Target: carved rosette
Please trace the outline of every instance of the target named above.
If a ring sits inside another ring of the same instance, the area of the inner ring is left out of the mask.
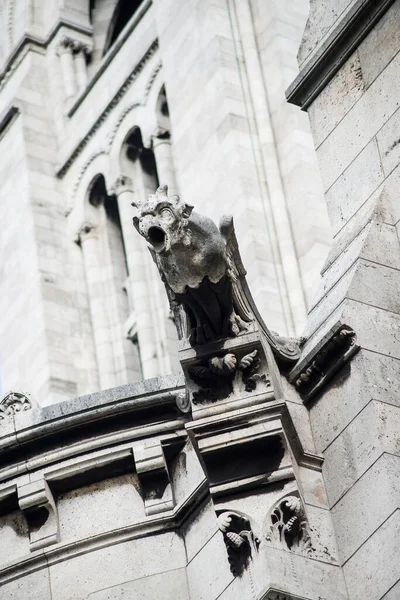
[[[275,505],[270,513],[270,520],[269,529],[265,537],[266,541],[271,543],[276,547],[283,547],[288,550],[302,554],[309,555],[312,549],[311,539],[308,530],[307,522],[303,507],[300,498],[294,495],[289,495],[278,501]]]
[[[10,418],[15,414],[32,408],[32,403],[28,396],[23,393],[19,392],[7,392],[0,401],[0,421]]]

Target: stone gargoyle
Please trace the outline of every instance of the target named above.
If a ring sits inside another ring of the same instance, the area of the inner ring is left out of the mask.
[[[299,350],[294,341],[273,336],[265,326],[254,304],[245,279],[246,272],[241,261],[231,215],[222,217],[219,229],[209,218],[194,212],[192,206],[184,202],[176,195],[168,197],[168,185],[162,185],[145,202],[133,203],[137,210],[133,223],[138,232],[145,238],[166,288],[180,337],[188,333],[189,343],[193,346],[201,346],[211,341],[239,335],[248,330],[248,324],[256,319],[261,326],[275,354],[285,361],[293,362],[299,357]],[[187,317],[187,333],[179,316],[179,307],[183,307]]]

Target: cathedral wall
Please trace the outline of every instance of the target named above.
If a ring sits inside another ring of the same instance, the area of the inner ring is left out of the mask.
[[[331,48],[336,42],[342,61],[335,64],[323,39],[314,56],[302,63],[305,73],[318,58],[324,57],[326,64],[335,65],[335,75],[324,86],[318,79],[314,89],[304,86],[304,95],[297,101],[308,109],[334,237],[333,247],[322,272],[322,280],[316,303],[310,312],[306,334],[310,336],[305,353],[337,323],[345,323],[355,330],[361,349],[349,368],[339,376],[321,398],[310,404],[310,415],[317,448],[325,457],[323,473],[349,596],[352,600],[394,598],[399,594],[399,572],[395,557],[397,551],[393,536],[399,527],[399,450],[398,446],[399,404],[395,389],[400,373],[400,347],[398,343],[400,271],[399,253],[399,154],[398,150],[399,94],[398,88],[400,64],[399,35],[400,3],[396,1],[379,7],[383,13],[368,12],[368,21],[374,23],[373,29],[349,50],[336,32],[348,26],[353,32],[362,24],[352,17],[356,2],[352,4],[333,27],[330,40]],[[316,2],[305,34],[316,38],[326,26]],[[302,85],[302,70],[296,83],[288,91],[289,96]]]

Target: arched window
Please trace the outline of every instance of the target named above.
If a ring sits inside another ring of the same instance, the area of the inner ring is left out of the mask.
[[[109,27],[103,52],[103,55],[107,53],[131,18],[141,3],[141,0],[119,0],[114,10]]]
[[[111,387],[140,379],[141,375],[140,358],[137,345],[133,345],[125,336],[125,322],[129,315],[129,309],[126,288],[129,274],[117,198],[107,193],[105,178],[99,173],[92,181],[88,194],[88,202],[93,207],[89,222],[84,226],[80,241],[83,254],[95,346],[101,387]]]

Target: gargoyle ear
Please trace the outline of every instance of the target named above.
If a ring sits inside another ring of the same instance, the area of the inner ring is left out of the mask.
[[[181,213],[183,218],[189,218],[192,212],[194,207],[193,206],[186,203],[184,203],[182,207],[182,213]]]

